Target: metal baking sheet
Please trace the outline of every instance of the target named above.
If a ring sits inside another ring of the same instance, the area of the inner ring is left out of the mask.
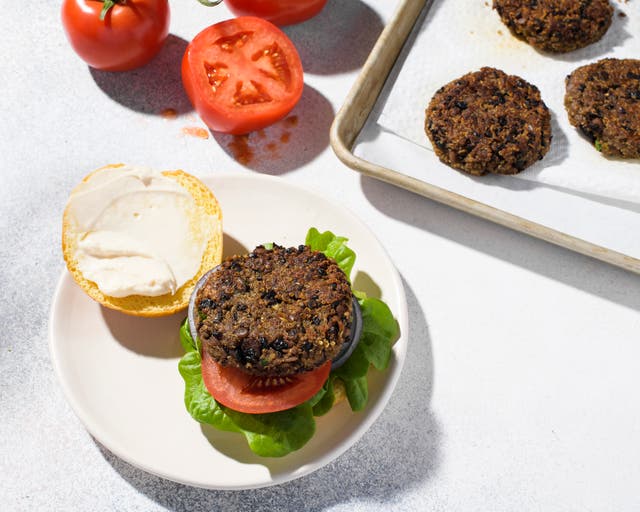
[[[447,0],[404,0],[399,5],[392,19],[381,35],[334,122],[331,131],[331,144],[338,157],[348,166],[361,173],[409,190],[429,198],[508,227],[640,274],[640,243],[635,235],[640,229],[640,208],[631,206],[624,208],[602,199],[569,193],[565,190],[545,186],[531,187],[522,184],[522,180],[500,181],[500,177],[488,176],[481,179],[460,179],[453,173],[419,173],[420,168],[433,169],[442,166],[433,153],[379,127],[376,123],[376,115],[403,62],[403,55],[407,52],[414,40],[413,30],[417,30],[430,9]]]

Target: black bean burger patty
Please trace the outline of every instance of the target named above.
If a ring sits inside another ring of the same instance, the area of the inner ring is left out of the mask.
[[[628,158],[640,158],[640,60],[632,59],[613,59],[609,58],[578,68],[566,78],[565,105],[570,122],[584,133],[604,155]]]
[[[518,76],[508,75],[497,69],[485,67],[479,71],[466,74],[439,89],[431,100],[426,112],[425,130],[440,160],[450,166],[474,175],[480,175],[490,172],[500,174],[516,174],[540,159],[548,152],[551,140],[550,114],[536,87]]]
[[[515,36],[523,39],[531,45],[541,50],[549,52],[567,52],[582,48],[601,39],[611,24],[614,10],[608,0],[494,0],[493,5],[506,25]]]
[[[315,369],[336,356],[343,344],[349,339],[353,313],[352,292],[347,277],[334,261],[308,247],[286,248],[275,245],[271,250],[261,245],[248,255],[236,256],[226,260],[213,272],[196,296],[197,317],[196,324],[198,335],[206,351],[220,364],[238,367],[253,375],[284,376]]]

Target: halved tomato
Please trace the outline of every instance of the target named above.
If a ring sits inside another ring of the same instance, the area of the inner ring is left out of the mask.
[[[302,22],[318,14],[323,8],[328,0],[226,0],[225,5],[237,16],[244,16],[248,15],[261,17],[277,25],[288,25]]]
[[[286,116],[293,108],[301,97],[304,84],[302,65],[296,49],[287,36],[273,24],[257,17],[240,17],[212,25],[198,34],[188,46],[182,61],[182,77],[184,87],[194,107],[207,126],[214,131],[235,134],[242,134],[263,128]]]
[[[324,364],[318,369],[284,378],[269,378],[252,376],[236,368],[222,366],[216,362],[204,350],[202,358],[202,373],[204,384],[212,396],[221,404],[234,410],[245,413],[256,414],[275,412],[292,408],[304,402],[314,396],[320,389],[328,377],[331,370],[331,360]]]

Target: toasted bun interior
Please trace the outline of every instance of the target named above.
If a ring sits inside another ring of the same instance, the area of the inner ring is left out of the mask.
[[[215,225],[202,256],[200,267],[197,274],[172,294],[166,294],[158,296],[150,296],[134,295],[118,298],[104,295],[95,283],[86,279],[78,267],[78,263],[75,257],[77,245],[77,232],[75,228],[74,221],[67,206],[63,215],[62,244],[63,255],[69,271],[76,282],[90,297],[106,307],[136,316],[155,317],[170,315],[186,308],[188,304],[192,291],[199,278],[207,271],[221,263],[223,238],[222,225],[222,213],[218,202],[212,192],[198,179],[180,170],[174,171],[163,171],[163,175],[175,180],[192,195],[196,205],[209,215],[213,217]],[[121,164],[105,166],[105,168],[121,168]],[[89,180],[91,176],[101,168],[85,177],[83,183]],[[170,239],[166,243],[173,243]]]

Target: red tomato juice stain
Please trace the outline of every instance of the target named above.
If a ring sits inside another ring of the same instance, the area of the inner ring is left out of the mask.
[[[246,165],[250,163],[253,159],[254,153],[252,149],[249,145],[249,135],[234,135],[232,141],[228,144],[228,148],[232,151],[234,159],[242,164]]]
[[[295,115],[287,117],[284,121],[285,125],[293,127],[293,126],[297,126],[298,122],[298,116],[296,115]]]
[[[285,129],[280,133],[279,137],[275,134],[269,134],[267,130],[260,129],[249,134],[233,136],[231,141],[227,145],[234,159],[243,165],[247,165],[253,161],[257,152],[263,159],[265,149],[270,153],[269,158],[278,158],[278,150],[280,145],[289,143],[291,138],[291,132],[285,128],[297,126],[298,122],[298,116],[294,115],[288,117],[281,121],[280,127]]]
[[[182,130],[183,134],[192,136],[197,137],[203,139],[209,139],[209,133],[206,129],[199,127],[183,127]]]
[[[171,119],[175,119],[177,116],[177,110],[173,108],[166,108],[161,111],[160,115],[165,119],[169,120]]]

